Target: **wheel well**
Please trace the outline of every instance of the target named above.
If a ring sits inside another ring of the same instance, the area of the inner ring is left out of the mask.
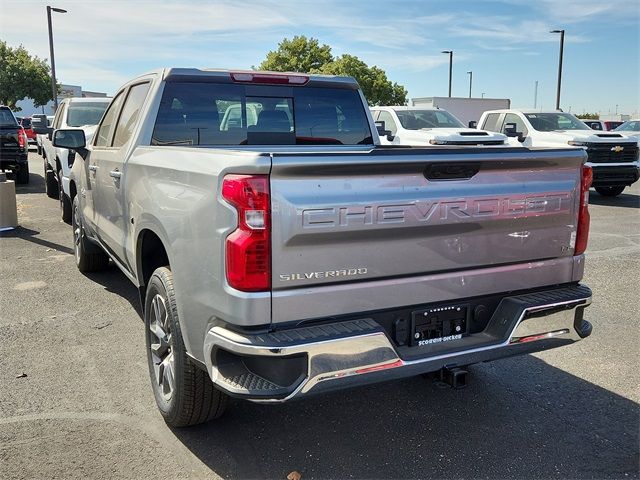
[[[150,230],[143,230],[140,234],[138,242],[138,260],[139,272],[138,276],[141,284],[141,294],[144,293],[150,277],[157,268],[169,265],[169,259],[165,248],[160,238],[155,233]]]
[[[72,203],[77,193],[77,191],[76,186],[74,181],[71,181],[69,186],[70,190],[70,199]]]

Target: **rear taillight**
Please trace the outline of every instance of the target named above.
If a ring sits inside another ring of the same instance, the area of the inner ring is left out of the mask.
[[[269,179],[268,175],[228,175],[223,178],[222,197],[236,208],[238,216],[238,226],[227,238],[226,243],[226,276],[228,284],[237,290],[254,292],[269,290],[271,285],[270,209]]]
[[[578,214],[578,220],[574,253],[574,255],[581,255],[586,249],[588,241],[590,218],[588,207],[589,199],[589,189],[592,183],[593,176],[593,172],[590,166],[583,165],[582,168],[580,196],[580,200]]]
[[[24,149],[26,146],[27,139],[26,138],[26,134],[24,130],[22,129],[21,128],[18,132],[18,143],[19,147]]]

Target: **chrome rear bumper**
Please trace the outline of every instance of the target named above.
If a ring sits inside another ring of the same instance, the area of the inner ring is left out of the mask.
[[[484,331],[457,342],[451,342],[452,349],[429,354],[428,346],[419,358],[408,359],[400,349],[394,346],[385,332],[375,321],[366,318],[344,322],[307,327],[260,335],[243,335],[219,326],[211,328],[205,338],[204,349],[207,368],[214,383],[222,390],[232,395],[263,402],[280,402],[320,392],[415,375],[439,370],[444,367],[461,366],[568,345],[590,335],[592,325],[582,318],[584,309],[591,303],[591,291],[585,286],[578,286],[506,298],[501,303]],[[473,346],[464,349],[465,342]]]

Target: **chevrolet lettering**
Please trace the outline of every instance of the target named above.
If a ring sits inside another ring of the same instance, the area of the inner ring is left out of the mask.
[[[468,365],[572,344],[592,334],[586,311],[591,301],[591,290],[582,283],[589,226],[588,193],[592,174],[583,148],[543,149],[492,145],[403,147],[382,146],[368,104],[354,78],[309,74],[167,68],[136,77],[118,90],[89,142],[82,129],[57,129],[52,136],[53,145],[76,152],[69,179],[75,260],[80,271],[95,271],[115,264],[136,287],[141,300],[149,378],[159,411],[170,426],[190,426],[220,417],[231,397],[266,403],[284,402],[325,392],[434,372],[458,379]]]

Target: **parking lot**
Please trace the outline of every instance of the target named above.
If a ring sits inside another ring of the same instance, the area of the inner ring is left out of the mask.
[[[30,152],[31,184],[17,187],[20,229],[0,235],[0,478],[284,478],[294,470],[310,478],[637,478],[639,457],[640,343],[640,183],[617,198],[604,198],[592,192],[590,209],[592,221],[585,280],[594,292],[594,304],[586,311],[595,331],[590,338],[571,347],[471,367],[470,386],[456,391],[421,377],[321,396],[275,407],[234,401],[223,419],[193,428],[172,430],[166,426],[156,408],[149,383],[143,332],[136,288],[115,268],[89,275],[79,273],[74,263],[70,227],[60,221],[58,202],[45,197],[41,158]]]

